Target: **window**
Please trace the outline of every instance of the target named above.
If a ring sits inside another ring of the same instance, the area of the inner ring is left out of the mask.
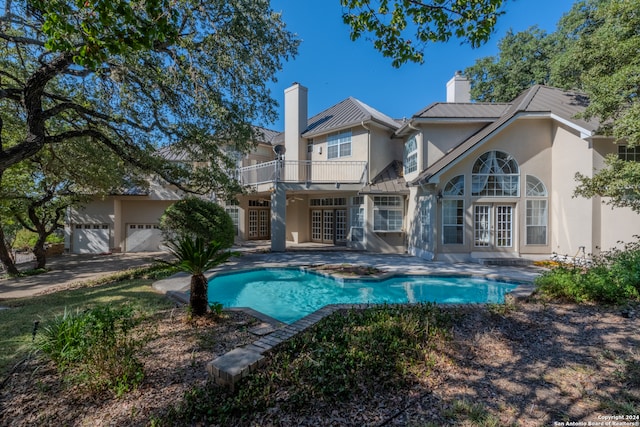
[[[463,244],[464,220],[464,200],[444,199],[442,202],[443,244]]]
[[[235,236],[239,235],[239,208],[236,206],[228,206],[224,209],[231,218],[235,231]]]
[[[337,158],[351,156],[351,131],[349,131],[331,134],[327,137],[328,151],[328,159]]]
[[[432,200],[431,196],[423,196],[419,198],[420,215],[419,219],[420,223],[420,237],[422,244],[422,248],[428,248],[431,242],[431,206]]]
[[[640,162],[640,147],[636,146],[637,147],[630,147],[622,145],[618,145],[618,159],[625,161],[629,161]]]
[[[473,165],[472,174],[472,196],[499,197],[515,197],[519,196],[519,168],[517,162],[509,154],[499,151],[490,151],[480,156]]]
[[[526,227],[526,244],[531,245],[547,245],[548,213],[548,202],[546,198],[548,195],[545,185],[535,176],[527,175],[526,180],[526,197],[527,195],[525,219]]]
[[[459,175],[454,177],[445,184],[442,195],[446,198],[442,202],[443,234],[443,244],[463,244],[464,222],[464,202],[460,197],[464,196],[464,175]]]
[[[464,175],[458,175],[446,183],[443,191],[443,195],[448,196],[464,196]]]
[[[418,154],[416,136],[412,136],[404,145],[404,156],[405,160],[404,169],[405,174],[411,173],[417,171],[418,166],[417,164]]]
[[[395,196],[374,196],[374,231],[379,232],[401,232],[403,227],[403,210],[401,197]]]

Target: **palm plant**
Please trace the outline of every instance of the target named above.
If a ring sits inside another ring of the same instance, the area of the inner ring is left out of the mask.
[[[214,241],[207,243],[200,237],[195,238],[184,236],[168,242],[168,247],[171,254],[176,258],[175,262],[169,263],[180,270],[191,274],[190,291],[190,307],[194,316],[202,316],[206,314],[208,305],[207,289],[208,285],[204,272],[223,263],[235,253],[224,250],[224,245],[218,242]]]

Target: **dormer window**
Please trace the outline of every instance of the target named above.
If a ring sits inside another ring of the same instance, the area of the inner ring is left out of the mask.
[[[418,165],[418,153],[416,137],[412,136],[409,140],[405,142],[404,147],[404,173],[407,174],[417,171]]]
[[[327,143],[328,147],[327,154],[328,159],[331,159],[351,156],[351,137],[352,135],[351,130],[348,131],[330,134],[327,138]]]

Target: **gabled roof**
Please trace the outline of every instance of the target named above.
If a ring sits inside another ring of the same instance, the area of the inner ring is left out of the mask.
[[[395,160],[388,165],[372,180],[371,184],[364,187],[358,194],[408,194],[409,192],[404,178],[402,174],[403,167],[402,162]]]
[[[312,117],[308,121],[308,125],[302,136],[309,138],[318,135],[346,128],[364,123],[376,122],[393,130],[399,129],[400,124],[393,119],[353,97],[350,97]]]
[[[501,128],[519,116],[540,115],[559,121],[580,131],[583,136],[591,136],[599,129],[599,122],[594,119],[587,121],[575,118],[576,114],[582,113],[588,104],[588,98],[583,94],[540,85],[535,85],[518,96],[500,118],[485,127],[451,150],[420,174],[411,184],[424,183],[437,174],[477,145],[501,130]]]
[[[254,126],[253,129],[256,135],[256,140],[261,143],[265,143],[271,145],[276,145],[278,136],[281,132],[265,128],[264,127]]]

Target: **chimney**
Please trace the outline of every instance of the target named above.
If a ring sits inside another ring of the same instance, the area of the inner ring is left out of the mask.
[[[456,71],[454,77],[450,80],[448,82],[446,86],[446,103],[466,103],[471,102],[470,93],[470,83],[468,79],[462,74],[462,71]]]
[[[285,111],[284,125],[286,154],[285,155],[288,160],[306,160],[306,143],[302,142],[301,133],[307,128],[308,109],[307,105],[308,99],[308,89],[295,81],[290,88],[285,89],[284,105]]]

